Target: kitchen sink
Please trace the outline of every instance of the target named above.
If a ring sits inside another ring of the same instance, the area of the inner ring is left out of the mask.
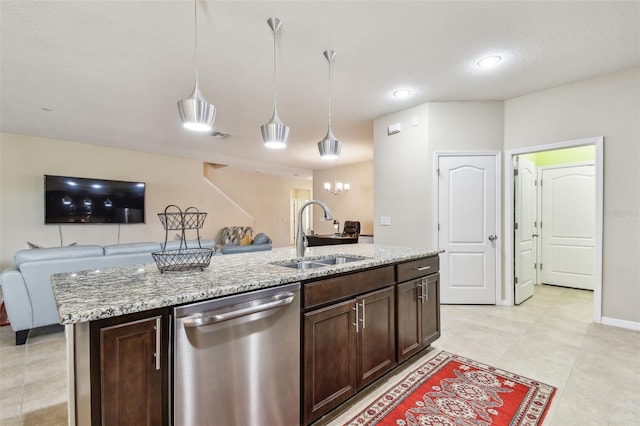
[[[338,265],[363,260],[367,258],[363,256],[349,255],[334,255],[315,258],[306,258],[289,261],[271,263],[275,265],[296,269],[309,269],[333,265]]]
[[[321,263],[327,265],[334,265],[348,263],[365,259],[364,257],[356,256],[337,256],[333,257],[325,258],[323,259],[313,260],[313,262]]]

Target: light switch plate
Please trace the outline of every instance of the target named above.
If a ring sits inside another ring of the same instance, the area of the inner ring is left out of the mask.
[[[380,225],[383,226],[390,226],[390,217],[388,216],[381,216],[380,219]]]

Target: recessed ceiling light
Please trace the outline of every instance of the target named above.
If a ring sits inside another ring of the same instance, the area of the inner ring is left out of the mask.
[[[489,56],[484,58],[477,62],[477,66],[481,68],[486,68],[494,66],[498,64],[502,59],[500,56]]]
[[[407,97],[411,94],[411,90],[406,88],[401,88],[403,89],[398,89],[393,92],[393,96],[397,98],[403,98]]]

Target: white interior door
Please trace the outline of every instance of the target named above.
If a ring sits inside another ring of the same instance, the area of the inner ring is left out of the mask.
[[[515,304],[519,304],[533,295],[536,281],[536,265],[537,261],[536,250],[537,225],[536,221],[537,197],[535,184],[537,171],[534,163],[523,156],[515,157],[516,161],[515,168],[515,189],[514,243],[515,253],[514,257],[515,265],[514,288]]]
[[[593,290],[594,286],[594,247],[595,225],[595,166],[591,164],[542,169],[542,216],[541,220],[542,254],[542,281],[548,284]]]
[[[440,272],[441,276],[441,303],[456,304],[496,304],[497,254],[497,234],[498,188],[496,183],[497,155],[455,156],[438,156],[438,204],[439,248],[446,250],[441,256]]]

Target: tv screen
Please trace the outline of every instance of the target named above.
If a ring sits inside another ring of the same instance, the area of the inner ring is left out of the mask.
[[[45,175],[45,224],[133,224],[145,222],[145,184],[141,182],[132,182],[85,178]]]

